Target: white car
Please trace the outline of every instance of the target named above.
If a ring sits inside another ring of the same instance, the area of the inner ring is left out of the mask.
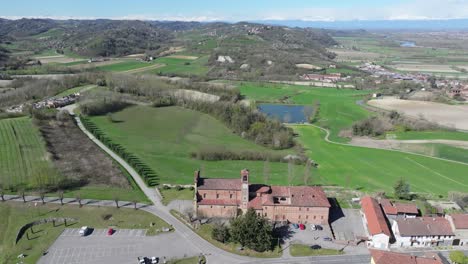
[[[311,230],[315,231],[316,229],[317,231],[317,228],[315,224],[311,224]]]
[[[153,256],[151,259],[151,264],[158,264],[159,262],[159,258]]]
[[[86,236],[89,230],[90,229],[86,226],[84,226],[80,228],[79,233],[81,236]]]

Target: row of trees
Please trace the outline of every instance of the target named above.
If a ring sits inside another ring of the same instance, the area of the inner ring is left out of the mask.
[[[85,128],[93,134],[97,138],[108,147],[129,163],[143,178],[148,186],[155,186],[159,184],[159,178],[156,172],[155,172],[145,163],[133,154],[127,151],[123,146],[118,143],[113,142],[110,138],[106,135],[87,117],[81,116],[80,118]]]

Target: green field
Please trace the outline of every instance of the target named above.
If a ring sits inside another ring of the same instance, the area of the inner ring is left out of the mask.
[[[319,114],[317,125],[331,130],[330,140],[344,142],[347,140],[338,136],[339,132],[343,129],[348,128],[355,122],[367,118],[371,113],[355,103],[362,99],[372,91],[360,91],[348,89],[322,88],[303,86],[257,83],[241,83],[239,86],[242,94],[249,99],[265,102],[277,102],[286,96],[288,97],[288,101],[295,104],[314,106],[317,101],[320,103]]]
[[[185,76],[192,75],[205,75],[209,69],[207,65],[209,56],[204,56],[194,60],[189,59],[185,59],[166,57],[159,58],[154,61],[157,63],[165,64],[166,66],[150,71],[152,73],[160,74],[164,75],[168,75],[172,74]]]
[[[168,205],[171,201],[176,200],[193,200],[194,198],[194,190],[186,189],[178,190],[174,188],[169,189],[159,188],[159,190],[163,199],[162,198],[162,203],[166,205]]]
[[[128,60],[130,61],[125,61],[113,64],[102,66],[97,67],[98,70],[112,72],[121,72],[128,71],[145,67],[151,66],[152,64],[144,62],[142,62],[134,60]]]
[[[429,140],[436,139],[455,140],[468,141],[468,133],[455,131],[409,131],[405,132],[391,132],[387,134],[394,134],[396,137],[396,139],[403,140]]]
[[[67,217],[77,219],[79,222],[71,222],[67,223],[67,228],[78,228],[82,226],[89,226],[93,228],[107,228],[111,226],[117,229],[123,228],[138,229],[149,229],[147,234],[156,234],[155,230],[164,227],[169,227],[169,225],[159,218],[149,213],[139,210],[109,207],[85,206],[81,208],[77,206],[67,205],[63,206],[50,204],[42,205],[34,207],[29,203],[25,204],[16,202],[0,203],[0,214],[3,218],[0,222],[0,263],[17,263],[17,256],[22,253],[28,256],[24,259],[24,263],[29,264],[36,263],[44,251],[48,249],[66,227],[61,223],[54,227],[52,223],[38,225],[28,230],[19,243],[15,245],[15,239],[20,227],[27,223],[41,219],[59,217]],[[150,223],[155,223],[154,227],[150,227]]]
[[[54,96],[57,97],[64,97],[72,94],[82,92],[80,91],[85,91],[96,88],[98,86],[94,85],[84,85],[86,86],[81,86],[72,88],[64,91]]]
[[[201,169],[204,177],[238,178],[241,168],[250,168],[252,182],[263,183],[263,172],[264,162],[260,161],[202,161],[190,158],[190,152],[206,147],[225,149],[232,151],[241,151],[245,150],[280,153],[286,155],[293,152],[292,150],[286,151],[274,151],[258,145],[244,139],[233,133],[219,121],[208,115],[198,112],[177,107],[156,108],[140,106],[134,106],[113,114],[113,119],[119,122],[112,122],[105,116],[92,117],[93,122],[114,141],[120,144],[147,164],[160,175],[160,183],[183,184],[191,184],[193,180],[193,172],[197,169]],[[287,184],[288,167],[287,163],[277,163],[271,162],[270,166],[271,175],[269,184]],[[303,166],[294,166],[295,184],[302,183]]]
[[[22,118],[8,119],[0,120],[0,180],[4,188],[23,186],[25,188],[35,188],[49,184],[55,184],[59,179],[59,175],[53,167],[45,148],[45,144],[38,131],[29,118],[24,117]]]
[[[408,151],[413,153],[417,153],[430,156],[446,159],[467,163],[468,163],[468,150],[463,148],[451,146],[450,145],[433,143],[423,143],[419,144],[401,144],[403,150]]]
[[[327,143],[324,139],[325,133],[317,128],[310,126],[292,126],[301,136],[297,139],[306,149],[310,157],[320,165],[312,177],[315,184],[339,185],[355,189],[362,189],[366,191],[383,190],[391,195],[394,182],[400,177],[404,177],[410,182],[413,191],[423,193],[433,193],[446,196],[448,191],[453,190],[464,191],[468,186],[465,175],[468,170],[468,166],[414,155],[382,150],[364,148]],[[368,117],[371,113],[355,103],[365,96],[370,91],[344,90],[275,84],[253,83],[239,83],[241,92],[246,98],[266,102],[277,102],[287,97],[288,102],[293,103],[313,106],[315,101],[320,101],[318,125],[329,129],[331,133],[330,140],[342,142],[347,140],[338,136],[340,130],[349,128],[354,122]],[[441,145],[438,154],[449,159],[460,160],[465,158],[464,150]],[[462,139],[466,134],[450,132],[434,132],[432,136],[437,137],[444,136]],[[423,137],[423,132],[413,132],[413,137],[419,136]]]
[[[308,125],[292,127],[300,134],[299,141],[307,150],[309,156],[319,164],[318,172],[316,176],[321,183],[328,185],[335,184],[356,189],[362,189],[366,191],[382,190],[392,195],[392,186],[400,177],[404,177],[410,184],[412,191],[422,193],[431,193],[446,196],[448,191],[466,191],[468,184],[466,177],[468,166],[460,164],[409,154],[390,151],[357,147],[328,143],[323,140],[325,133],[319,129]]]

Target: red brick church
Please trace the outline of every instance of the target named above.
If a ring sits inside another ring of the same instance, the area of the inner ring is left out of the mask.
[[[256,210],[257,214],[276,222],[284,222],[288,221],[294,223],[328,224],[329,210],[331,206],[322,188],[313,186],[272,186],[257,184],[249,184],[249,170],[242,170],[240,179],[201,178],[199,170],[195,172],[195,199],[194,203],[196,215],[201,218],[217,217],[224,218],[231,218],[236,216],[241,212],[245,212],[248,208],[252,208]]]

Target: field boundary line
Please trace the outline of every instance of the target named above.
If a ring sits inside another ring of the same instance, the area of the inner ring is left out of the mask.
[[[329,139],[330,134],[329,130],[319,126],[312,124],[304,124],[302,125],[295,125],[298,126],[311,126],[319,129],[325,132],[326,132],[326,134],[324,138],[325,141],[332,144],[351,147],[361,148],[372,149],[376,149],[384,151],[389,151],[402,153],[414,155],[433,159],[455,163],[463,165],[468,166],[468,163],[442,158],[430,156],[422,154],[405,151],[401,150],[389,149],[385,149],[376,147],[366,146],[357,146],[345,143],[336,142]]]

